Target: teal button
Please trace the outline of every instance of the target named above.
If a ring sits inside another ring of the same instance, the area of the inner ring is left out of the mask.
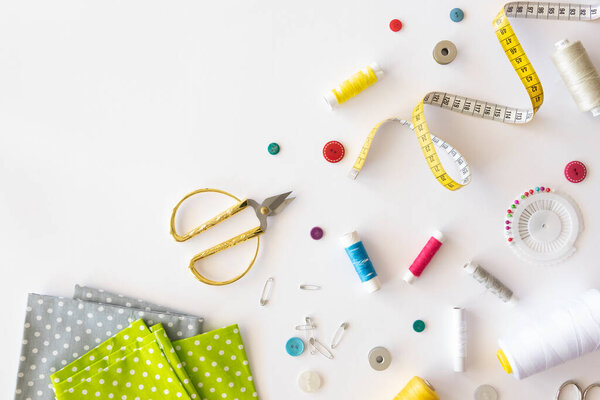
[[[420,320],[416,320],[413,324],[413,330],[420,333],[420,332],[424,331],[425,327],[425,325],[424,321]]]
[[[451,20],[455,22],[459,22],[463,20],[464,16],[464,12],[459,8],[455,8],[451,10],[450,15]]]
[[[268,145],[268,151],[271,155],[275,155],[279,153],[280,149],[280,147],[277,143],[273,142]]]
[[[291,337],[286,343],[286,352],[291,356],[295,357],[301,355],[304,351],[305,346],[303,340],[297,337]]]

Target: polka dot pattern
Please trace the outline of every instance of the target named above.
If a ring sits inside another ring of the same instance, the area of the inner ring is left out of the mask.
[[[203,319],[193,316],[188,316],[172,312],[161,306],[154,312],[155,305],[108,292],[77,286],[76,291],[77,299],[72,299],[32,294],[28,296],[20,362],[15,393],[15,400],[51,400],[55,398],[50,379],[50,375],[108,339],[110,341],[115,334],[142,317],[151,325],[162,322],[169,337],[174,338],[188,337],[199,334],[202,330]],[[124,305],[129,302],[139,308],[129,308]],[[137,346],[144,345],[134,337]]]
[[[227,327],[208,332],[194,337],[173,342],[180,359],[185,365],[191,379],[196,385],[196,389],[201,399],[213,400],[232,399],[244,400],[258,398],[247,357],[238,326],[233,325]]]
[[[152,334],[140,319],[114,337],[94,349],[89,353],[76,360],[52,376],[57,400],[84,400],[89,398],[148,399],[197,399],[198,395],[175,352],[171,352],[172,346],[161,324],[152,327]],[[93,361],[89,358],[92,354],[96,356]],[[119,357],[115,357],[115,352],[120,353]]]
[[[97,397],[105,399],[115,397],[125,399],[138,397],[142,399],[202,399],[206,400],[231,399],[244,400],[258,397],[241,337],[238,326],[234,325],[171,343],[162,325],[158,324],[148,329],[140,319],[115,336],[90,351],[51,376],[56,393],[57,400],[79,400]]]

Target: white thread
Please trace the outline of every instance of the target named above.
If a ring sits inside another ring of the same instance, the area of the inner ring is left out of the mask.
[[[553,310],[541,313],[543,319],[533,321],[530,325],[517,328],[507,337],[499,340],[499,344],[511,367],[514,375],[517,379],[521,379],[596,350],[600,347],[600,291],[591,289]]]
[[[454,307],[452,310],[452,321],[453,325],[452,329],[453,335],[453,368],[455,372],[464,372],[467,350],[467,327],[464,308]]]
[[[580,110],[584,112],[591,111],[594,116],[600,116],[600,76],[598,72],[595,68],[588,54],[580,41],[572,43],[565,39],[555,43],[557,49],[553,55],[552,58],[562,78]]]

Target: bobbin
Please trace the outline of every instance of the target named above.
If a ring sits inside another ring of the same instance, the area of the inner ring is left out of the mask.
[[[484,385],[481,385],[475,390],[474,395],[475,400],[497,400],[498,398],[498,394],[496,390],[493,386],[486,384],[482,384]]]
[[[457,49],[454,43],[448,40],[444,40],[437,43],[433,50],[433,57],[435,61],[439,64],[444,65],[451,63],[455,59],[457,55]]]
[[[369,363],[372,368],[377,371],[382,371],[388,368],[391,363],[391,353],[385,348],[380,346],[374,348],[369,351],[368,357]]]

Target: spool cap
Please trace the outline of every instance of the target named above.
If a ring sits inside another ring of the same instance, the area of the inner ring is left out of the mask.
[[[442,232],[440,231],[435,231],[432,233],[432,237],[433,237],[437,240],[442,243],[444,242],[445,238]]]
[[[359,241],[360,241],[357,231],[353,231],[351,232],[345,233],[340,239],[340,241],[343,247],[346,248]]]
[[[375,62],[372,62],[369,66],[374,72],[376,76],[378,81],[383,77],[384,73],[383,69]]]
[[[415,281],[417,277],[409,270],[407,270],[403,278],[403,279],[406,283],[411,284]]]
[[[465,368],[465,358],[460,358],[454,357],[453,360],[453,370],[456,372],[464,372]]]
[[[497,356],[503,368],[507,374],[511,374],[513,371],[511,366],[505,354],[502,349],[501,349],[497,351]]]
[[[474,273],[477,267],[477,264],[475,264],[471,261],[469,261],[469,262],[465,264],[463,268],[464,268],[465,272],[472,274]]]
[[[361,283],[363,287],[368,293],[372,293],[377,291],[381,288],[381,284],[378,276],[375,276],[375,277],[367,281]]]

